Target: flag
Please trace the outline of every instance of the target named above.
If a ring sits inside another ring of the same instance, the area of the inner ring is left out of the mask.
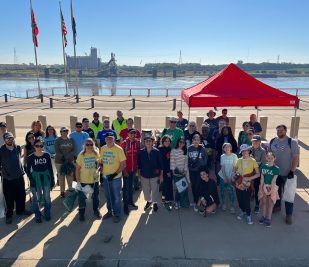
[[[62,12],[61,8],[60,10],[61,14],[61,24],[62,36],[64,43],[64,47],[68,46],[67,45],[67,41],[66,37],[67,33],[67,29],[65,23]]]
[[[76,38],[77,34],[76,29],[76,24],[75,19],[73,13],[73,11],[72,0],[71,1],[71,22],[72,26],[73,38],[73,44],[76,45]]]
[[[34,13],[32,7],[31,8],[31,22],[32,32],[33,42],[36,47],[38,47],[38,42],[37,37],[39,33],[39,30],[37,26]]]

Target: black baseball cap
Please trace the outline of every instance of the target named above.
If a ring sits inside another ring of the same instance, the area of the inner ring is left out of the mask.
[[[4,133],[3,138],[4,139],[14,138],[13,134],[10,132],[6,132],[8,133]]]
[[[105,134],[105,138],[110,137],[116,138],[115,137],[113,132],[108,132]]]
[[[0,127],[2,128],[6,128],[7,126],[8,125],[4,122],[0,122]]]

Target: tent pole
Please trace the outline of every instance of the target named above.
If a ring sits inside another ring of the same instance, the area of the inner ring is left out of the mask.
[[[299,102],[298,100],[298,104],[295,108],[294,106],[294,114],[293,129],[292,136],[290,137],[294,138],[298,138],[296,136],[296,127],[295,129],[296,123],[297,110],[299,107]],[[298,89],[296,89],[296,95],[298,98]]]
[[[188,121],[190,121],[190,108],[189,106],[188,115]]]
[[[182,97],[181,100],[181,105],[180,110],[182,110]]]

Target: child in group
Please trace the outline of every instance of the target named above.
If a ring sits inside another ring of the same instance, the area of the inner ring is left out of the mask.
[[[235,213],[234,202],[234,191],[231,181],[232,183],[233,174],[233,170],[236,164],[238,158],[236,154],[232,153],[232,145],[229,143],[224,143],[222,147],[224,154],[221,155],[220,160],[221,169],[218,174],[220,178],[220,188],[222,204],[222,210],[225,211],[226,209],[225,192],[227,188],[229,195],[230,211],[233,215]]]
[[[198,197],[199,195],[198,205],[200,213],[204,215],[205,217],[210,213],[214,213],[218,204],[219,204],[219,198],[217,190],[217,185],[215,181],[209,178],[209,173],[207,169],[201,169],[200,172],[200,177],[201,179],[199,183],[199,192]]]
[[[267,163],[265,164],[261,164],[261,182],[259,192],[259,198],[261,201],[262,210],[262,215],[263,215],[259,221],[260,224],[264,224],[267,227],[271,227],[271,217],[274,205],[279,198],[278,191],[278,187],[276,184],[276,180],[280,172],[279,167],[274,164],[275,160],[275,156],[272,152],[268,152],[266,157]]]

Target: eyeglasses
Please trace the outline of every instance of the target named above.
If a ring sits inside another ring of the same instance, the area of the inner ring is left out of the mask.
[[[9,137],[9,138],[4,139],[7,141],[13,141],[15,139],[13,137]]]
[[[43,145],[35,145],[35,148],[43,148],[45,146]]]
[[[76,125],[76,128],[82,128],[82,125]]]
[[[87,143],[86,146],[89,147],[93,147],[93,144],[91,143]]]

